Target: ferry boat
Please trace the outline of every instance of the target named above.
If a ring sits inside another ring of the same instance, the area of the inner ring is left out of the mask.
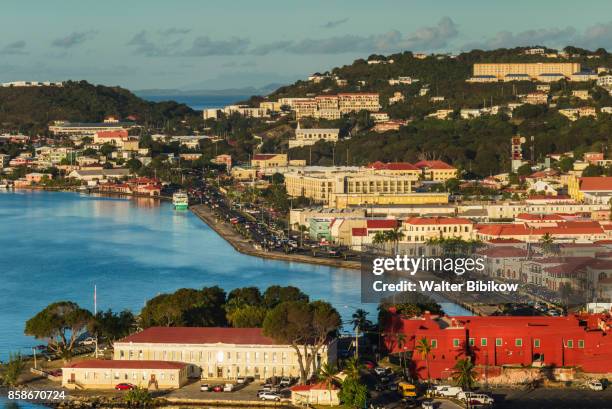
[[[173,194],[172,201],[175,209],[178,210],[184,210],[188,208],[188,195],[182,192],[178,192]]]

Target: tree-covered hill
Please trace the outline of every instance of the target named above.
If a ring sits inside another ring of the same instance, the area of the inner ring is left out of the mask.
[[[85,81],[75,82],[69,81],[64,83],[64,87],[8,87],[0,88],[0,130],[17,130],[30,134],[45,133],[48,123],[54,120],[63,120],[89,122],[101,121],[107,116],[113,116],[124,119],[130,116],[135,117],[138,123],[160,127],[170,122],[177,122],[190,117],[195,117],[198,113],[185,105],[170,101],[157,103],[146,101],[136,96],[128,90],[118,87],[111,87],[99,85],[93,85]]]

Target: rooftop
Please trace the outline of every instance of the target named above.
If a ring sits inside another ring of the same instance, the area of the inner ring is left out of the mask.
[[[236,328],[214,327],[150,327],[138,333],[129,336],[117,342],[120,343],[145,343],[180,344],[216,344],[261,345],[274,345],[278,343],[275,340],[269,337],[263,335],[261,328]]]

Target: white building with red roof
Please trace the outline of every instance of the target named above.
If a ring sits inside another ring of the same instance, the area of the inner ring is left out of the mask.
[[[279,343],[272,338],[264,335],[261,328],[190,327],[151,327],[114,343],[114,360],[119,361],[166,361],[188,363],[188,377],[215,379],[234,379],[241,376],[251,376],[257,379],[265,379],[272,376],[285,376],[298,377],[300,373],[299,360],[295,349],[290,345]],[[319,351],[316,359],[319,366],[327,362],[333,363],[336,361],[336,341],[332,340]]]
[[[474,223],[468,219],[455,217],[411,217],[403,221],[403,229],[404,237],[402,243],[424,243],[431,239],[450,238],[459,238],[465,240],[469,240],[473,238],[474,230],[473,231]]]
[[[62,368],[62,387],[69,389],[113,389],[120,384],[127,384],[136,387],[151,389],[177,389],[188,383],[188,364],[179,362],[143,360],[122,361],[112,360],[85,360],[72,363]]]

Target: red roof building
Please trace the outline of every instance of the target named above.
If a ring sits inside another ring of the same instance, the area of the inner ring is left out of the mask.
[[[425,380],[429,369],[432,379],[445,379],[451,376],[453,367],[458,359],[470,356],[482,373],[482,368],[486,366],[489,370],[506,365],[527,366],[577,367],[588,373],[612,373],[612,338],[609,333],[611,329],[612,320],[609,314],[573,315],[565,317],[533,317],[497,316],[447,317],[433,316],[427,313],[423,317],[411,318],[404,317],[391,310],[385,326],[385,346],[390,352],[395,353],[400,351],[397,341],[397,333],[405,334],[404,351],[412,360],[413,375]],[[427,363],[416,349],[416,343],[423,338],[432,346]]]
[[[122,343],[155,343],[178,344],[213,344],[217,343],[230,344],[271,345],[277,344],[271,337],[264,336],[261,328],[242,328],[220,327],[150,327],[138,333],[129,336],[117,342]]]

